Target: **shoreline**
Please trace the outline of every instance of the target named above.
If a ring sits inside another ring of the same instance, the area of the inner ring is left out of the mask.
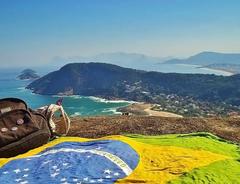
[[[152,109],[154,106],[154,104],[146,103],[134,103],[125,107],[121,107],[116,110],[122,113],[122,114],[127,113],[128,115],[143,116],[151,116],[164,117],[179,118],[183,118],[183,116],[178,114],[173,113],[164,111],[157,111]]]
[[[227,76],[231,76],[237,74],[232,71],[226,69],[226,70],[218,68],[212,68],[202,65],[188,64],[179,64],[181,63],[175,65],[190,66],[201,69],[204,69],[209,71],[213,71],[220,72],[223,74],[221,75]],[[195,73],[194,73],[192,74],[197,74]],[[217,75],[216,73],[215,75]],[[218,75],[220,75],[219,73]]]
[[[98,96],[92,96],[76,95],[60,95],[56,94],[58,95],[46,95],[49,96],[59,98],[61,97],[66,98],[73,98],[77,99],[82,98],[88,98],[92,100],[97,102],[108,103],[129,103],[127,104],[139,103],[139,102],[128,100],[119,98],[109,97],[111,98],[106,98]],[[42,95],[41,93],[40,95]]]
[[[220,69],[216,68],[213,68],[199,65],[197,68],[205,69],[214,71],[223,72],[224,74],[224,76],[231,76],[237,74],[232,71],[226,69],[222,69],[218,68]]]
[[[203,68],[219,71],[222,71],[228,73],[229,75],[227,76],[230,76],[238,74],[238,73],[235,72],[227,69],[216,68],[204,67]]]

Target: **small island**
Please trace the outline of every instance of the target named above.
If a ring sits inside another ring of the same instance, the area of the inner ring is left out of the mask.
[[[24,70],[23,70],[19,76],[17,78],[21,80],[34,80],[40,78],[40,77],[37,73],[37,72],[31,69],[26,69]]]

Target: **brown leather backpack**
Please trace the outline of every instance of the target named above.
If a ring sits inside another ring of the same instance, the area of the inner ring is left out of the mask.
[[[49,124],[49,122],[44,114],[38,112],[31,109],[27,107],[27,104],[23,101],[19,99],[13,98],[6,98],[4,99],[0,99],[0,158],[3,157],[5,158],[15,156],[22,153],[26,152],[31,149],[38,147],[48,142],[53,136],[53,134]]]

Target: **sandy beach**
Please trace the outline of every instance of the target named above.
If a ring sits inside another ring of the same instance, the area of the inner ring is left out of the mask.
[[[133,115],[139,115],[152,116],[165,117],[169,117],[182,118],[183,116],[173,113],[164,111],[160,111],[152,110],[153,104],[143,103],[134,103],[126,107],[120,108],[117,110],[123,113],[129,113]]]
[[[236,74],[238,74],[232,71],[227,69],[217,68],[213,68],[205,66],[201,66],[198,68],[200,68],[213,71],[218,71],[223,72],[224,76],[231,76]]]

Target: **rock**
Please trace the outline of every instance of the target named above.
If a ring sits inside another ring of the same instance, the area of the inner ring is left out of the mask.
[[[38,76],[36,72],[36,71],[30,69],[27,69],[23,70],[19,76],[17,78],[21,80],[34,80],[40,78],[39,74]]]

